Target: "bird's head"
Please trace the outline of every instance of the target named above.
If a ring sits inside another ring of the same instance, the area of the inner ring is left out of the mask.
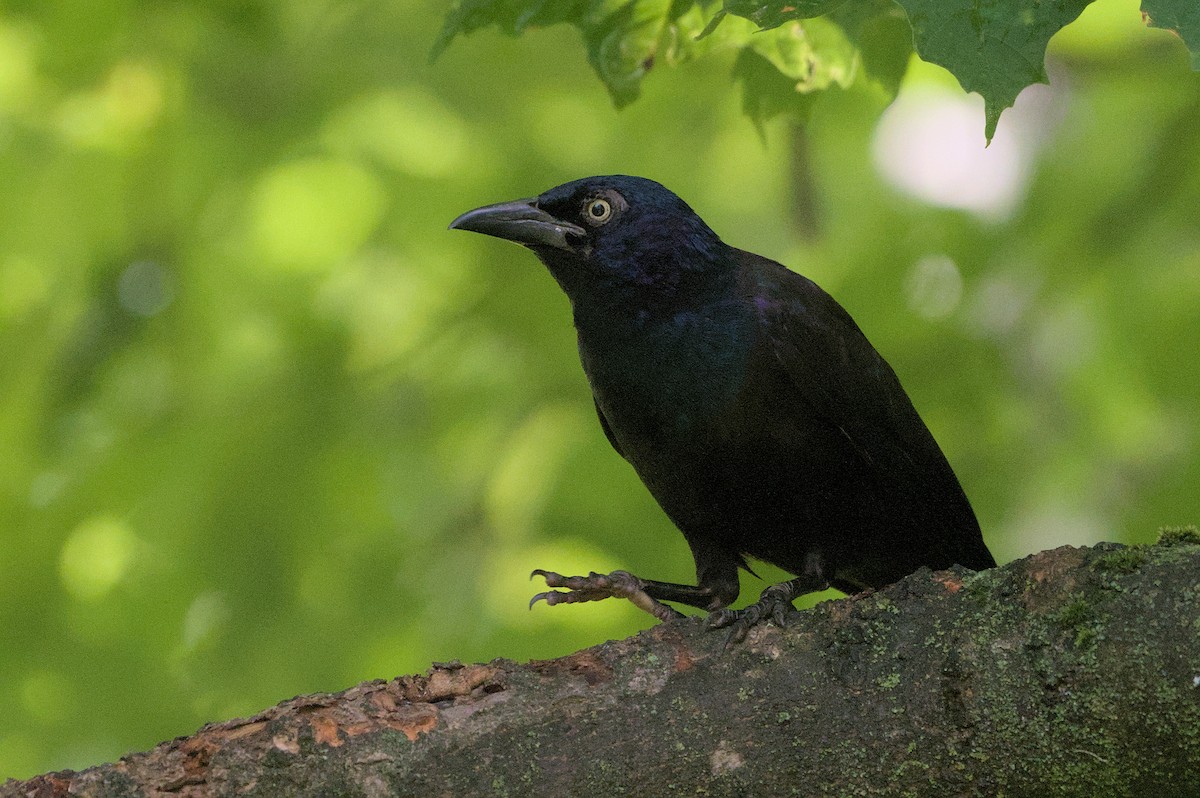
[[[532,249],[572,298],[592,286],[642,286],[669,291],[692,275],[700,274],[719,264],[720,239],[686,203],[662,185],[645,178],[615,175],[584,178],[552,188],[537,197],[482,207],[463,214],[452,222],[450,228],[468,230],[514,241]]]

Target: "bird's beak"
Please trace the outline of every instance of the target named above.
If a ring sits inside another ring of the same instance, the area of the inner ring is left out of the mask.
[[[449,225],[450,229],[461,229],[493,236],[532,247],[547,247],[573,251],[573,247],[567,236],[585,236],[585,230],[574,224],[562,221],[537,207],[535,199],[525,199],[477,208],[461,215]]]

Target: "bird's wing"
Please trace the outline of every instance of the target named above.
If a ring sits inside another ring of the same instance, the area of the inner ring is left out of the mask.
[[[625,456],[614,434],[608,421],[600,407],[598,402],[594,398],[595,409],[601,425],[607,439],[615,451],[624,458]]]
[[[918,415],[892,369],[876,351],[847,312],[815,283],[771,260],[739,251],[747,292],[759,314],[760,345],[765,346],[795,389],[792,400],[802,404],[787,410],[809,418],[818,418],[838,428],[865,461],[894,473],[949,469],[939,448]]]
[[[906,548],[917,552],[913,563],[944,567],[954,562],[976,569],[991,567],[995,562],[983,542],[973,510],[944,454],[913,406],[893,370],[876,351],[846,311],[816,284],[774,262],[746,252],[739,255],[746,296],[759,313],[758,357],[775,362],[789,390],[780,400],[777,419],[794,419],[792,426],[803,433],[817,419],[834,426],[849,443],[878,491],[877,498],[893,509],[888,524],[903,533]],[[792,445],[805,446],[802,433]]]

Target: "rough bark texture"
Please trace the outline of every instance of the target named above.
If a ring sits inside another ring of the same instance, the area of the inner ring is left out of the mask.
[[[1200,536],[1176,529],[1155,546],[1051,550],[982,574],[922,571],[884,590],[820,605],[795,617],[787,629],[757,628],[742,647],[721,653],[721,633],[707,634],[696,620],[673,622],[554,661],[435,666],[427,675],[361,684],[341,694],[298,697],[248,719],[219,723],[112,764],[2,785],[0,796],[291,796],[789,796],[1200,796]]]

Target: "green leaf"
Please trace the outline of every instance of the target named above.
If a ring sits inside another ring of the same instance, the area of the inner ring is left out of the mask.
[[[702,5],[687,0],[677,3],[670,0],[579,0],[575,2],[557,2],[550,0],[462,0],[449,13],[440,35],[433,47],[431,57],[436,58],[455,37],[494,25],[510,35],[518,35],[528,28],[568,22],[580,31],[592,66],[619,108],[639,96],[641,79],[658,63],[678,64],[687,61],[726,38],[719,36],[711,41],[697,42],[697,36],[704,29],[706,17]],[[751,35],[748,29],[739,32],[743,38]]]
[[[795,91],[804,94],[825,89],[835,85],[844,88],[853,83],[860,68],[857,48],[851,43],[843,30],[832,22],[822,19],[815,19],[802,22],[794,22],[752,38],[748,47],[775,67],[778,72],[792,83]]]
[[[449,13],[432,53],[435,58],[456,36],[494,25],[514,36],[529,28],[566,23],[580,30],[590,63],[619,107],[639,97],[642,78],[657,64],[680,64],[716,49],[737,50],[733,75],[743,88],[743,106],[756,122],[789,111],[804,117],[812,101],[806,95],[832,87],[845,87],[861,78],[895,95],[914,46],[921,58],[949,69],[967,92],[978,92],[985,101],[985,137],[990,142],[1001,114],[1027,85],[1047,82],[1044,64],[1046,46],[1055,33],[1076,19],[1093,0],[815,0],[461,0]],[[1142,0],[1147,24],[1177,32],[1191,51],[1193,69],[1200,70],[1200,3],[1196,0]]]
[[[441,31],[431,50],[431,60],[436,59],[456,36],[469,34],[494,24],[507,34],[517,36],[530,27],[542,27],[583,17],[591,3],[586,0],[567,2],[552,0],[461,0],[448,14]]]
[[[494,25],[512,36],[534,27],[567,22],[580,31],[591,64],[619,108],[638,98],[642,78],[658,64],[681,64],[712,50],[738,50],[733,77],[742,84],[744,107],[757,123],[788,110],[803,116],[810,101],[805,95],[832,87],[846,87],[863,75],[894,93],[904,72],[911,49],[906,20],[890,0],[805,0],[799,4],[780,4],[770,8],[763,3],[734,0],[709,19],[713,5],[686,0],[582,0],[556,3],[548,0],[463,0],[450,12],[432,52],[435,58],[456,36]],[[795,15],[817,13],[834,8],[828,16],[796,22]],[[765,23],[771,30],[758,30]]]
[[[608,89],[618,108],[635,100],[639,94],[641,79],[658,63],[678,64],[691,59],[699,49],[707,49],[708,45],[698,45],[694,39],[704,25],[704,17],[697,6],[689,6],[681,13],[673,15],[673,3],[669,0],[608,0],[597,5],[581,27],[591,64]]]
[[[847,3],[829,16],[792,22],[752,37],[735,62],[734,77],[743,88],[743,110],[758,124],[783,112],[805,119],[818,93],[831,88],[845,89],[857,83],[874,83],[890,96],[896,93],[906,68],[911,46],[907,21],[890,1]]]
[[[751,20],[764,30],[772,29],[790,21],[818,17],[828,13],[843,4],[846,0],[785,0],[781,3],[765,3],[758,0],[726,0],[723,8],[725,12]]]
[[[774,60],[756,47],[747,47],[742,50],[735,62],[732,76],[742,87],[744,112],[761,128],[763,122],[784,113],[803,119],[807,117],[816,95],[805,91],[800,88],[810,82],[808,78],[797,79],[780,71],[778,63],[782,56],[776,52]],[[771,47],[763,47],[767,52],[771,53]],[[803,62],[797,61],[794,67]]]
[[[841,27],[850,41],[858,48],[866,79],[876,84],[890,97],[894,97],[906,72],[913,51],[912,32],[904,12],[890,0],[857,0],[839,7],[829,18]]]
[[[1141,7],[1143,17],[1149,26],[1160,28],[1174,32],[1184,41],[1191,54],[1191,66],[1194,71],[1200,71],[1200,4],[1193,0],[1143,0]]]
[[[988,140],[992,138],[1001,112],[1012,105],[1020,91],[1030,84],[1047,82],[1044,66],[1045,49],[1050,39],[1057,31],[1077,18],[1092,0],[895,0],[907,12],[913,31],[916,50],[923,60],[943,66],[953,74],[965,90],[977,92],[984,97],[986,118],[985,134]]]

